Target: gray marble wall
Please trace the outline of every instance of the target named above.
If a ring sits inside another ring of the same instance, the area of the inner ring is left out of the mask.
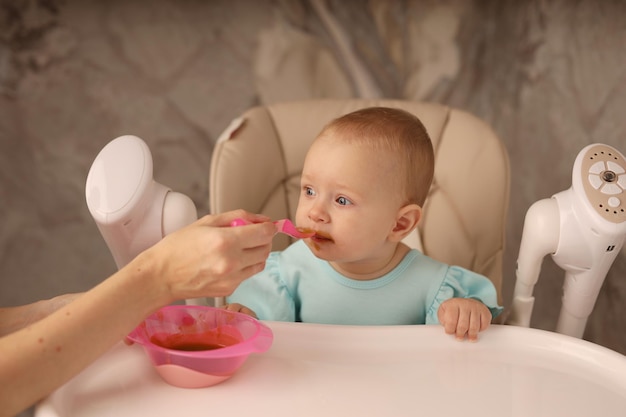
[[[152,149],[158,181],[192,197],[202,215],[208,212],[207,174],[214,141],[231,120],[248,107],[261,103],[317,97],[389,97],[440,102],[470,111],[489,122],[504,141],[511,157],[512,187],[507,239],[504,292],[510,298],[525,212],[533,202],[570,187],[572,162],[585,145],[600,141],[626,152],[626,49],[626,2],[618,0],[544,1],[466,0],[345,1],[235,0],[194,1],[0,0],[0,305],[14,305],[92,287],[116,269],[84,202],[84,182],[93,158],[106,143],[123,133],[141,136]],[[623,252],[613,265],[588,326],[585,338],[626,354],[626,257]],[[535,292],[537,297],[533,326],[553,330],[558,314],[563,273],[547,258]]]

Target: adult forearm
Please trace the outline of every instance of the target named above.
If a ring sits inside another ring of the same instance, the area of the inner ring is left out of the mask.
[[[35,313],[37,309],[37,303],[34,303],[26,305],[13,307],[0,308],[0,337],[1,337],[14,332],[39,319]]]
[[[64,294],[50,299],[38,301],[30,304],[20,306],[0,308],[0,337],[10,334],[27,326],[47,316],[77,298],[81,294],[75,293],[70,294]]]
[[[73,302],[61,308],[51,315],[19,331],[0,339],[0,405],[0,416],[12,416],[47,395],[67,381],[121,340],[147,315],[169,301],[151,284],[152,271],[138,271],[140,263],[131,264]]]

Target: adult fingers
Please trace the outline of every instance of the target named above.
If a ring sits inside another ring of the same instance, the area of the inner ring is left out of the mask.
[[[266,261],[265,257],[261,262],[253,263],[243,267],[240,271],[238,279],[238,283],[237,285],[246,279],[262,271],[265,267]]]
[[[240,209],[213,215],[207,215],[201,218],[199,222],[205,226],[230,227],[231,222],[236,219],[240,218],[252,223],[257,223],[270,222],[270,218],[264,215],[251,213],[241,209]]]
[[[231,232],[242,242],[242,248],[247,249],[261,247],[271,244],[272,239],[276,232],[275,227],[272,222],[266,222],[264,223],[258,223],[232,228]]]

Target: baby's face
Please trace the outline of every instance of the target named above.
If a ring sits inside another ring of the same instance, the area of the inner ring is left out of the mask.
[[[402,204],[397,177],[399,170],[391,155],[386,152],[376,151],[363,146],[346,143],[328,136],[315,141],[307,154],[302,172],[301,191],[296,216],[296,222],[298,226],[312,229],[317,232],[316,236],[304,240],[318,258],[339,263],[353,263],[373,264],[382,257],[388,256],[389,243],[386,238],[395,225],[396,216]]]

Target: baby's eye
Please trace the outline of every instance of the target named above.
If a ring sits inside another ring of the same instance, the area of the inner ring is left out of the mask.
[[[352,203],[350,200],[345,197],[338,197],[336,200],[336,202],[340,205],[351,205]]]
[[[308,187],[304,187],[303,190],[304,194],[308,196],[313,196],[315,195],[315,191],[310,187],[306,186]]]

